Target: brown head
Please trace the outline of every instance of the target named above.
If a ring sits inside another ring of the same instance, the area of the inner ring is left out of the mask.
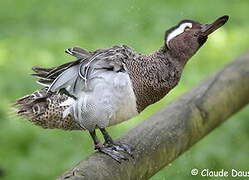
[[[222,16],[210,24],[201,24],[198,22],[190,20],[184,20],[182,21],[177,25],[173,27],[166,31],[165,38],[165,46],[170,54],[172,56],[175,58],[182,59],[186,61],[187,60],[192,57],[195,53],[206,41],[209,35],[216,30],[225,24],[229,18],[229,16]]]

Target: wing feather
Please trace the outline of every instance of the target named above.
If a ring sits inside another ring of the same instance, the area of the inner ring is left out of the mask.
[[[55,79],[51,85],[48,90],[49,91],[55,92],[63,88],[66,88],[69,84],[70,86],[70,81],[72,81],[76,79],[78,72],[78,70],[79,66],[77,65],[78,66],[73,66],[63,72]]]
[[[34,67],[33,69],[35,73],[34,75],[40,78],[37,83],[39,83],[47,87],[48,87],[48,92],[56,92],[62,90],[60,89],[65,89],[69,94],[76,97],[79,95],[80,91],[84,91],[84,89],[88,89],[88,84],[91,79],[97,76],[98,72],[103,71],[114,71],[116,72],[125,71],[123,59],[128,57],[125,53],[125,46],[115,46],[108,49],[100,49],[93,52],[90,52],[78,47],[75,47],[67,49],[66,52],[67,53],[78,58],[80,58],[75,61],[69,62],[61,65],[57,67],[49,68]]]

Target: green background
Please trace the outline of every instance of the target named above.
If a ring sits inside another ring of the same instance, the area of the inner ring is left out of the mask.
[[[139,123],[145,118],[158,110],[197,84],[207,76],[219,70],[226,64],[249,49],[249,23],[248,18],[249,0],[212,0],[208,1],[190,0],[186,1],[178,0],[137,1],[133,0],[120,1],[88,0],[9,0],[0,2],[0,147],[0,166],[5,172],[4,180],[14,180],[18,179],[29,180],[53,179],[93,152],[93,147],[91,139],[87,133],[78,131],[68,132],[60,130],[45,130],[33,125],[25,119],[17,117],[10,109],[16,98],[32,92],[41,87],[35,83],[35,78],[30,76],[32,66],[36,65],[45,66],[55,66],[73,59],[64,53],[64,49],[77,45],[90,50],[111,46],[115,44],[126,44],[143,53],[149,53],[162,46],[165,30],[183,19],[191,19],[206,23],[210,22],[218,17],[226,14],[230,15],[230,20],[225,26],[213,34],[205,45],[189,62],[186,67],[179,85],[162,100],[146,109],[139,117],[108,129],[113,137],[118,137]],[[151,178],[152,180],[171,179],[204,179],[199,176],[194,177],[190,175],[190,169],[195,168],[207,168],[211,170],[231,170],[232,168],[249,171],[249,106],[235,115],[172,163]]]

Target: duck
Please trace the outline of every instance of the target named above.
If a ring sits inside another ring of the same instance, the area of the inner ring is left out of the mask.
[[[134,148],[129,144],[113,140],[105,128],[115,125],[135,117],[150,105],[158,101],[168,94],[178,83],[180,79],[184,68],[186,64],[197,51],[207,42],[208,36],[221,27],[228,21],[229,16],[225,15],[208,24],[202,24],[196,21],[190,20],[182,20],[176,25],[166,30],[163,44],[160,48],[149,54],[144,54],[137,52],[126,45],[116,45],[109,48],[103,48],[92,51],[87,50],[77,46],[65,50],[66,53],[75,58],[74,60],[55,67],[48,68],[40,67],[33,67],[33,76],[38,77],[38,83],[43,87],[21,98],[17,99],[16,104],[17,114],[26,118],[34,124],[46,129],[81,130],[88,131],[93,141],[95,150],[107,155],[119,162],[126,160],[133,156]],[[96,130],[100,130],[104,138],[104,143],[100,141],[96,134]]]

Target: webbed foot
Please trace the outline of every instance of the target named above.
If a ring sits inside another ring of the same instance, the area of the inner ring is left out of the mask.
[[[103,147],[98,148],[99,152],[101,152],[108,155],[118,162],[121,163],[121,160],[129,160],[129,156],[131,156],[133,158],[132,152],[134,149],[129,144],[121,142],[115,142],[111,143],[105,143]]]
[[[95,145],[95,149],[99,150],[98,151],[103,153],[109,156],[118,162],[121,163],[121,160],[129,160],[130,157],[134,158],[132,153],[134,149],[132,146],[126,143],[118,141],[115,141],[112,139],[104,128],[100,128],[100,130],[104,136],[105,142],[104,144],[97,138],[95,130],[91,131],[90,134],[93,140]]]

